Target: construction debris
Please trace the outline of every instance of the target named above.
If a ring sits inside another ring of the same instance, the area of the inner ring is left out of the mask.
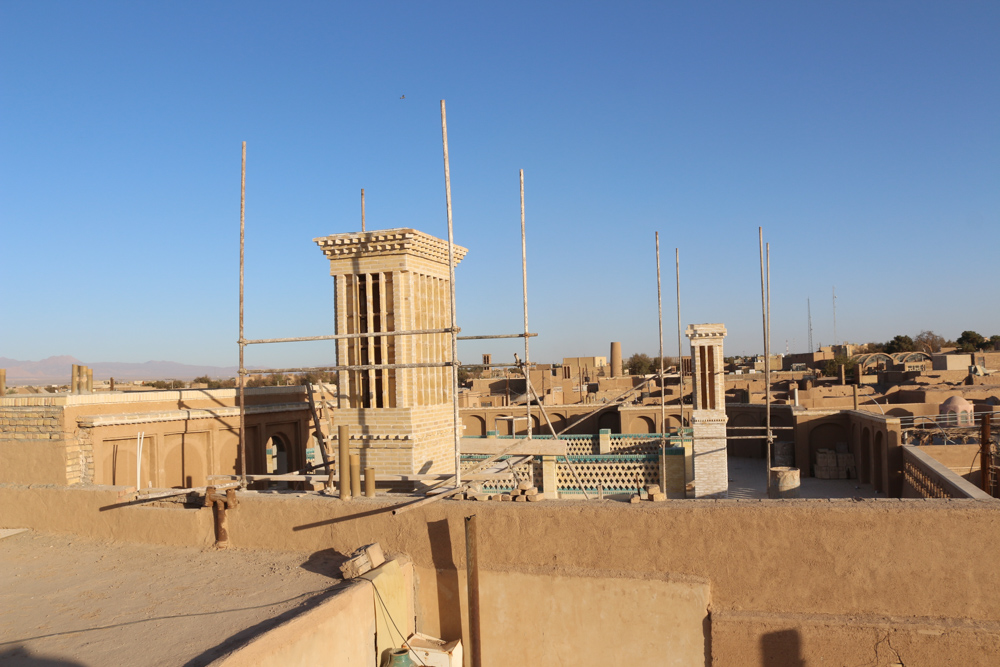
[[[352,553],[348,560],[341,567],[341,572],[343,580],[353,579],[369,571],[382,565],[385,561],[384,553],[379,543],[374,543],[369,545],[362,547]]]
[[[857,479],[857,473],[853,454],[827,449],[819,449],[816,456],[815,477],[821,479]]]

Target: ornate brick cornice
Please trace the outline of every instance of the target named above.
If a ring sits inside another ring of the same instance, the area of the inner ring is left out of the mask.
[[[313,239],[331,261],[335,260],[373,257],[403,254],[418,256],[448,266],[448,242],[410,228],[396,229],[338,234]],[[456,265],[462,260],[467,252],[466,248],[454,244],[453,251]]]

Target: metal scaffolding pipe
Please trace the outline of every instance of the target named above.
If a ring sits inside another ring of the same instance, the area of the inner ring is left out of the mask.
[[[526,385],[530,386],[529,329],[528,309],[527,300],[528,295],[527,288],[526,254],[525,214],[524,193],[524,182],[523,169],[519,170],[520,190],[521,243],[522,257],[523,308],[524,328],[524,349],[525,359],[523,369]],[[531,401],[529,394],[525,402],[528,419],[527,420],[526,431],[528,439],[532,439]]]
[[[461,463],[458,396],[458,359],[456,329],[455,267],[454,254],[453,225],[447,128],[445,99],[440,101],[444,168],[448,235],[448,247],[450,306],[450,325],[453,330],[451,334],[452,362],[452,390],[455,468],[456,484],[461,484]]]
[[[244,277],[245,255],[245,183],[246,161],[246,141],[242,145],[241,181],[240,222],[240,253],[239,286],[239,366],[240,370],[239,379],[239,437],[241,488],[246,488],[246,457],[245,434],[245,377],[243,373],[244,365],[244,352],[246,343],[244,337]]]
[[[245,340],[244,345],[292,342],[301,342],[368,338],[394,336],[418,335],[450,333],[453,331],[449,328],[383,332],[327,335],[303,337],[293,337],[262,339]]]

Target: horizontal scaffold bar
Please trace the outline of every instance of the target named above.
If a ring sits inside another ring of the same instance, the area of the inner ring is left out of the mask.
[[[727,430],[765,430],[769,427],[763,426],[727,426]],[[769,430],[794,430],[795,427],[791,427],[771,426]]]
[[[465,336],[457,336],[457,340],[473,340],[496,339],[524,338],[537,337],[538,333],[520,333],[516,334],[487,335]]]
[[[424,335],[449,333],[461,331],[461,328],[441,328],[435,329],[400,331],[393,331],[369,333],[342,334],[304,337],[297,337],[262,339],[242,340],[243,345],[289,342],[299,342],[372,338],[376,337],[389,336]]]
[[[382,369],[431,368],[459,366],[462,364],[447,361],[443,362],[434,362],[403,364],[346,365],[342,366],[318,367],[287,368],[281,369],[252,369],[240,368],[238,372],[242,375],[265,374],[294,373],[349,371],[380,370]]]
[[[268,481],[274,482],[283,481],[326,482],[331,478],[326,474],[319,473],[317,474],[249,474],[245,476],[249,482]],[[376,482],[406,482],[447,480],[455,476],[450,474],[375,474]],[[508,472],[481,474],[462,477],[471,481],[487,481],[497,479],[504,479],[513,475]],[[238,475],[210,475],[206,478],[210,480],[216,479],[223,480],[239,479]],[[334,474],[331,480],[339,482],[339,474]],[[186,490],[182,493],[189,493],[191,490]],[[182,495],[178,493],[168,495]]]

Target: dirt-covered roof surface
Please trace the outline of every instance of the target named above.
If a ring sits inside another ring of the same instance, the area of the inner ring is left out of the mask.
[[[337,580],[340,557],[331,551],[312,554],[236,549],[224,550],[170,547],[90,540],[72,536],[45,534],[28,531],[0,539],[0,665],[127,665],[203,665],[238,646],[252,636],[318,603]]]

